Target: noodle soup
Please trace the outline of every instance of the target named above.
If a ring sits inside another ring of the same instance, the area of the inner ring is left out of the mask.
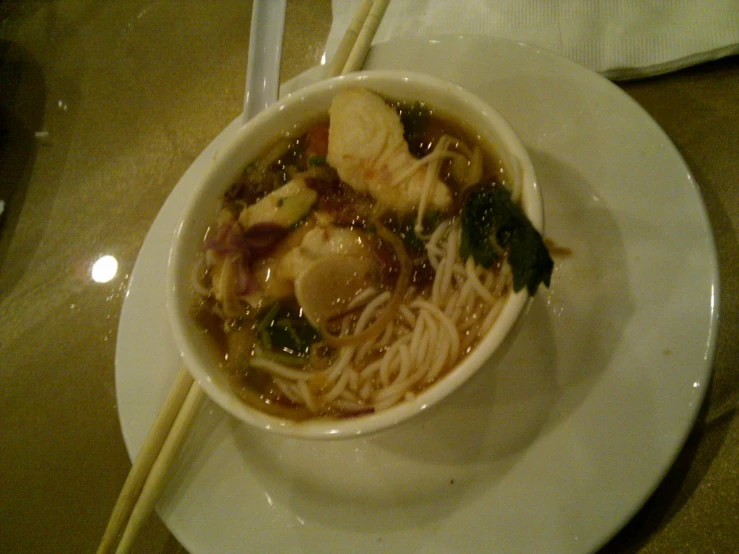
[[[396,101],[364,88],[349,88],[336,94],[328,111],[295,138],[278,140],[249,164],[227,190],[194,263],[192,317],[211,340],[233,392],[249,406],[279,418],[300,421],[312,418],[347,418],[377,413],[411,400],[436,383],[470,353],[493,326],[511,291],[527,289],[532,295],[541,281],[548,286],[551,264],[540,237],[520,208],[521,185],[511,178],[495,152],[468,125],[423,102]],[[532,250],[537,263],[520,265],[515,248]]]
[[[541,198],[528,155],[512,129],[495,110],[464,89],[432,77],[405,72],[369,71],[320,82],[293,93],[240,127],[231,126],[223,134],[228,137],[200,167],[200,172],[173,238],[167,273],[167,307],[174,337],[185,364],[210,398],[238,419],[265,430],[302,438],[346,438],[396,425],[442,400],[487,363],[506,339],[540,283],[547,284],[551,263],[538,231],[542,228]]]

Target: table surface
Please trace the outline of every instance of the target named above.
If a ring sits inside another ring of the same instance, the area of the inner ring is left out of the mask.
[[[0,226],[0,538],[0,552],[91,552],[95,549],[130,466],[119,425],[114,384],[116,331],[130,273],[144,239],[166,197],[201,150],[241,111],[252,4],[239,0],[170,2],[150,0],[0,0],[0,198],[7,202]],[[693,431],[672,469],[643,509],[602,551],[608,553],[734,552],[739,540],[739,323],[739,58],[733,57],[663,76],[619,85],[647,110],[673,140],[693,172],[707,207],[717,243],[722,289],[720,323],[712,384]],[[319,63],[331,21],[330,0],[289,0],[280,79],[284,81]],[[133,551],[151,554],[185,552],[157,517],[151,517]],[[101,284],[91,279],[91,265],[103,255],[114,256],[119,267],[114,279]]]

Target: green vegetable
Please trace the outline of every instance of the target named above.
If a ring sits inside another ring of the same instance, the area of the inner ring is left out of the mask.
[[[400,119],[404,129],[404,137],[409,146],[410,153],[417,157],[422,157],[427,153],[425,150],[424,137],[428,124],[430,113],[428,106],[421,102],[416,102],[409,106],[402,104],[399,110]]]
[[[389,226],[403,241],[409,252],[413,254],[420,254],[425,252],[425,242],[415,233],[415,218],[409,218],[402,219],[398,224]],[[435,210],[430,210],[423,218],[423,232],[429,234],[438,226],[441,221],[441,213]]]
[[[397,234],[403,241],[406,247],[411,253],[416,254],[420,253],[424,251],[425,243],[416,235],[414,228],[415,221],[412,219],[405,219],[401,224]]]
[[[318,167],[326,165],[326,158],[322,156],[315,155],[311,155],[308,160],[308,165],[312,167]]]
[[[265,357],[270,358],[277,362],[299,366],[305,365],[309,362],[311,345],[319,339],[319,334],[299,312],[276,301],[260,316],[256,328],[259,343],[263,350]]]
[[[553,262],[540,234],[519,207],[512,202],[510,192],[506,187],[490,183],[483,183],[471,188],[462,209],[462,234],[459,252],[462,260],[466,260],[471,254],[477,264],[487,268],[507,254],[509,264],[513,270],[514,289],[517,292],[526,286],[530,295],[534,295],[540,282],[549,287],[553,266]]]

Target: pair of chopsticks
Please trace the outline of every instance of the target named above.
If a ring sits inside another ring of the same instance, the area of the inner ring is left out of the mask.
[[[327,78],[339,75],[343,75],[360,70],[370,49],[371,43],[388,5],[390,0],[363,0],[351,21],[339,45],[335,54],[327,68],[326,74]]]
[[[123,530],[116,552],[124,553],[129,551],[139,531],[150,515],[165,484],[168,472],[186,438],[190,426],[206,394],[193,379],[186,367],[182,366],[165,401],[135,459],[117,501],[98,549],[97,554],[111,552],[119,533]]]
[[[134,461],[114,508],[96,554],[104,554],[111,552],[120,534],[116,553],[121,554],[129,551],[138,533],[152,512],[165,485],[169,470],[184,443],[191,425],[205,397],[205,393],[183,365],[152,427]],[[370,47],[373,38],[390,0],[363,0],[351,22],[328,68],[327,77],[346,74],[361,69]]]

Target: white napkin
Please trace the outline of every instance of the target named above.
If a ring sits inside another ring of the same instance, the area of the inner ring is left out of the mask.
[[[729,55],[739,53],[739,0],[391,0],[373,43],[383,42],[396,37],[414,37],[447,34],[481,34],[517,40],[554,51],[612,79],[629,79],[664,73]],[[332,0],[333,20],[326,46],[326,58],[330,59],[361,0]]]

